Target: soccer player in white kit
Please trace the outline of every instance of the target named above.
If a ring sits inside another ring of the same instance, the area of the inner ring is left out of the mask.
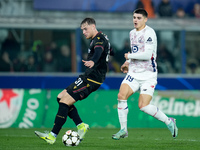
[[[155,87],[157,83],[157,66],[156,62],[157,44],[157,38],[154,30],[150,27],[146,25],[148,14],[144,9],[140,8],[133,11],[133,22],[135,29],[130,31],[130,39],[131,53],[125,53],[124,56],[127,59],[121,67],[121,71],[127,74],[121,84],[118,95],[118,114],[121,130],[112,136],[113,139],[118,140],[122,138],[128,137],[127,124],[128,107],[127,103],[127,99],[134,93],[140,89],[140,93],[138,107],[139,105],[140,110],[144,112],[165,123],[172,134],[173,138],[176,138],[178,134],[178,129],[174,118],[168,118],[159,108],[149,103],[151,102]]]

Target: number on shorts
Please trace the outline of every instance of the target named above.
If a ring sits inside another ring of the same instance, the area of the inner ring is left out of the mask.
[[[127,80],[130,82],[132,82],[134,78],[129,75],[128,75],[126,79]]]
[[[78,87],[83,81],[81,78],[77,78],[79,79],[75,81],[75,83]]]

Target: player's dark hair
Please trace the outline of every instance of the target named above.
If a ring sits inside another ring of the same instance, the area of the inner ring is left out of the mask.
[[[133,13],[134,15],[134,13],[141,14],[145,17],[147,18],[148,16],[148,14],[146,10],[142,8],[140,8],[136,9]]]
[[[85,23],[87,23],[89,25],[93,24],[96,25],[96,23],[94,19],[92,18],[85,18],[81,23],[81,25]]]

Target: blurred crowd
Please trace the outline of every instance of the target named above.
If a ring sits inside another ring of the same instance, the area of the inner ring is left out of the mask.
[[[194,4],[189,11],[190,12],[186,12],[184,9],[184,7],[180,6],[175,10],[174,10],[170,0],[161,0],[157,7],[155,7],[154,1],[150,0],[138,0],[136,7],[137,8],[143,8],[147,10],[150,19],[151,18],[155,18],[162,17],[160,18],[167,17],[182,18],[191,17],[200,18],[200,3],[194,3]]]
[[[37,40],[33,41],[32,45],[27,49],[22,48],[20,43],[16,40],[11,31],[8,35],[1,43],[0,52],[0,72],[71,72],[72,68],[71,57],[72,59],[70,45],[66,44],[59,45],[54,41],[44,45],[41,40]],[[172,38],[177,38],[175,34],[168,32],[167,34],[157,33],[158,38],[159,37],[164,40],[158,41],[158,52],[157,56],[158,72],[161,73],[180,73],[180,63],[181,59],[180,52],[180,48],[168,40],[172,40]],[[163,18],[167,17],[172,18],[187,18],[191,17],[200,19],[200,3],[195,3],[189,13],[185,12],[184,8],[180,7],[175,11],[174,11],[172,6],[170,0],[161,0],[156,9],[153,0],[139,0],[134,8],[142,8],[146,9],[149,15],[149,18]],[[109,63],[109,72],[120,72],[120,67],[125,60],[124,53],[130,52],[130,46],[129,39],[125,39],[121,49],[115,48],[115,56],[111,57],[111,61]],[[200,57],[197,57],[196,53],[192,56],[188,49],[187,52],[186,73],[196,74],[200,74]],[[84,49],[82,55],[82,59],[85,59],[87,53]]]
[[[34,41],[32,45],[29,49],[25,50],[20,48],[20,43],[17,42],[13,36],[11,32],[9,32],[8,37],[2,42],[0,52],[0,72],[71,72],[71,52],[69,46],[65,44],[58,47],[57,43],[53,41],[46,46],[43,45],[42,41],[38,40]]]

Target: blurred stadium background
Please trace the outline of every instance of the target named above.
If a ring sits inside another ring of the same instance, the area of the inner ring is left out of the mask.
[[[119,69],[124,60],[122,55],[129,50],[129,31],[133,28],[132,17],[132,12],[135,8],[140,7],[138,3],[140,0],[75,0],[71,1],[63,0],[0,0],[0,93],[0,128],[17,127],[15,128],[52,127],[54,119],[58,106],[56,100],[57,94],[71,83],[84,68],[81,62],[87,52],[87,46],[90,42],[85,40],[80,29],[80,22],[86,17],[93,17],[97,23],[97,28],[107,34],[115,50],[116,55],[112,59],[109,64],[109,71],[105,82],[98,91],[94,93],[85,100],[76,104],[80,114],[84,121],[92,127],[103,127],[114,128],[119,127],[117,112],[117,95],[118,89],[122,80],[125,75],[121,73]],[[147,24],[155,29],[158,39],[158,53],[157,57],[158,71],[158,84],[154,95],[153,102],[168,115],[177,118],[177,127],[188,128],[200,128],[200,57],[199,53],[200,47],[200,0],[169,0],[170,4],[166,10],[166,14],[161,13],[159,9],[160,5],[164,0],[141,0],[145,8],[149,11],[150,17]],[[158,127],[160,128],[165,127],[163,124],[139,111],[137,104],[138,92],[128,100],[130,109],[128,127],[132,128],[137,127]],[[74,127],[75,125],[69,119],[64,127]],[[171,6],[171,13],[167,12],[170,8]]]

